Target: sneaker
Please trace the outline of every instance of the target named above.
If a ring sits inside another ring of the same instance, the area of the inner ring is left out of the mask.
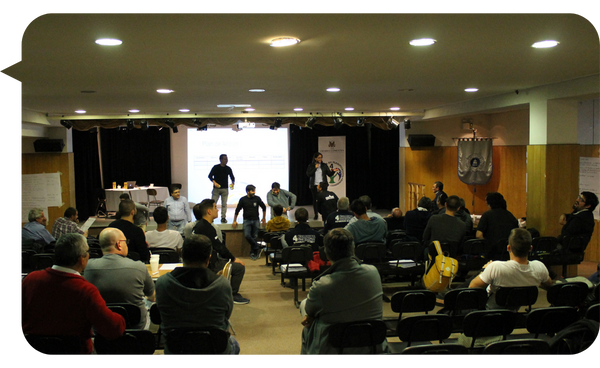
[[[221,218],[221,223],[227,223],[227,219],[225,218]]]
[[[238,293],[234,294],[233,295],[233,300],[234,304],[247,304],[251,301],[250,300],[243,297]]]
[[[256,255],[256,259],[262,258],[261,257],[265,249],[266,248],[262,247],[261,248],[260,247],[258,251],[257,249]]]
[[[250,255],[251,260],[253,260],[253,261],[258,259],[257,255],[255,254],[257,253],[251,252]]]

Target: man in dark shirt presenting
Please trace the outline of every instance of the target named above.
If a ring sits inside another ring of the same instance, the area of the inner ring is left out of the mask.
[[[139,254],[140,260],[144,263],[149,263],[150,255],[144,232],[141,228],[136,226],[133,219],[137,211],[135,203],[130,200],[122,200],[119,204],[119,209],[120,219],[114,221],[107,226],[109,227],[116,228],[122,231],[129,243],[128,242],[129,253],[134,252]]]
[[[260,197],[256,196],[255,193],[256,187],[253,185],[247,185],[246,189],[247,195],[241,198],[235,210],[234,221],[233,219],[232,228],[236,230],[237,224],[237,217],[240,211],[243,209],[243,226],[244,236],[251,246],[251,251],[250,255],[252,260],[256,260],[260,258],[263,250],[258,244],[256,240],[261,223],[266,227],[266,206]],[[259,206],[263,211],[263,216],[261,221],[259,219]]]
[[[198,220],[192,231],[194,234],[205,235],[211,240],[213,251],[213,255],[210,260],[208,268],[217,273],[224,268],[227,262],[231,262],[232,266],[231,271],[231,285],[233,296],[233,300],[235,304],[246,304],[250,301],[239,294],[239,289],[245,273],[245,266],[243,262],[235,257],[223,243],[219,240],[216,229],[213,225],[213,221],[218,217],[218,211],[215,200],[209,199],[205,199],[198,205],[194,207],[194,215]]]
[[[229,190],[228,183],[228,178],[231,178],[232,183],[230,187],[233,190],[235,183],[235,178],[231,168],[227,166],[228,158],[226,154],[221,154],[219,158],[221,163],[212,167],[208,177],[213,183],[212,199],[217,202],[220,195],[221,199],[221,222],[226,223],[227,202]]]

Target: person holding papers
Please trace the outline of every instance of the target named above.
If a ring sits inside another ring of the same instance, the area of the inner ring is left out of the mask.
[[[52,236],[56,239],[65,234],[70,233],[76,233],[81,234],[85,237],[87,237],[87,231],[88,230],[84,231],[78,227],[78,210],[72,207],[68,207],[64,213],[64,217],[57,219],[53,225],[52,230]]]

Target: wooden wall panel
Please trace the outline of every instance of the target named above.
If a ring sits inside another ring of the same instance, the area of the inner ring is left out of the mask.
[[[73,153],[36,153],[34,154],[22,154],[22,174],[30,174],[53,173],[59,172],[63,175],[60,176],[62,193],[62,198],[63,206],[59,207],[49,207],[46,216],[48,219],[47,229],[51,231],[52,226],[56,219],[63,216],[65,210],[69,207],[76,207],[75,198],[74,167],[74,160]],[[28,194],[22,193],[23,197]]]

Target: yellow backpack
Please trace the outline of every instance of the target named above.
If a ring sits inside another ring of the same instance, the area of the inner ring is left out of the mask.
[[[423,282],[426,289],[436,292],[440,292],[446,289],[450,285],[458,270],[458,262],[457,260],[443,254],[440,243],[439,241],[433,241],[437,252],[437,255],[432,265],[429,267],[429,263],[432,262],[430,254],[429,257],[429,261],[427,265],[429,268],[426,273],[423,278]]]

